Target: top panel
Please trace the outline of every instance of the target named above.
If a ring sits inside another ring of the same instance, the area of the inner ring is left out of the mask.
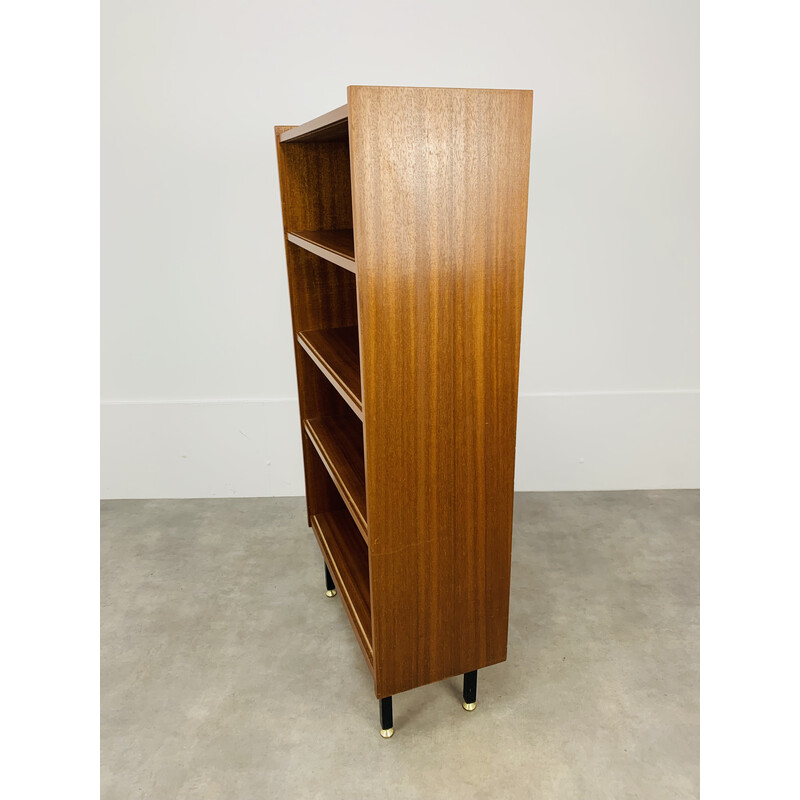
[[[281,134],[280,143],[295,142],[314,142],[347,140],[348,136],[348,104],[338,108]]]

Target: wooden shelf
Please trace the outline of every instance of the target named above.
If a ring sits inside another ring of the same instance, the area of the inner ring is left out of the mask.
[[[348,104],[342,106],[301,125],[294,127],[280,134],[280,143],[295,142],[308,142],[339,141],[348,137]]]
[[[368,550],[348,512],[341,510],[316,514],[311,519],[312,527],[360,645],[371,669],[374,669],[369,581]]]
[[[352,272],[356,272],[353,229],[345,230],[288,231],[287,236],[289,241],[324,259],[329,261]]]
[[[366,493],[363,448],[363,432],[360,425],[356,424],[354,420],[343,417],[329,417],[306,420],[304,426],[309,439],[314,446],[349,510],[366,543],[368,539],[368,530],[366,514]]]
[[[275,127],[303,450],[307,515],[373,673],[375,694],[379,699],[504,661],[507,655],[519,358],[533,96],[530,91],[508,90],[348,86],[346,105],[299,126]]]
[[[363,411],[360,366],[358,326],[298,332],[296,339],[361,420],[363,420]]]

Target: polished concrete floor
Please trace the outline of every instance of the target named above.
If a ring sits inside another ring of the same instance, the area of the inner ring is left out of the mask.
[[[102,797],[106,800],[138,798],[215,800],[421,798],[494,798],[646,799],[698,797],[699,773],[699,548],[697,491],[521,494],[516,499],[508,662],[479,671],[477,711],[468,714],[460,706],[460,680],[453,679],[395,696],[395,736],[382,740],[370,675],[338,599],[325,598],[321,558],[306,522],[302,498],[107,501],[102,504]]]

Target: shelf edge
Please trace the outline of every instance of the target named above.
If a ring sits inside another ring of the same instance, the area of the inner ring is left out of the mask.
[[[288,241],[336,265],[355,273],[356,271],[356,264],[355,260],[305,239],[294,232],[287,232],[287,237]]]
[[[369,539],[367,522],[352,496],[349,490],[316,434],[310,420],[305,420],[303,424],[305,432],[318,454],[341,496],[355,524],[368,547],[369,547]]]
[[[342,122],[348,120],[348,104],[344,105],[284,132],[280,136],[280,142],[283,143],[300,140],[307,135],[317,133],[325,129]]]
[[[333,577],[349,619],[353,628],[360,646],[370,668],[374,672],[374,653],[371,641],[367,635],[362,623],[355,610],[347,584],[342,580],[339,568],[333,558],[317,515],[312,515],[311,520],[313,530],[324,559]]]
[[[363,404],[360,398],[358,398],[330,367],[320,354],[304,336],[304,332],[300,331],[297,335],[297,341],[324,375],[362,422],[364,421]]]

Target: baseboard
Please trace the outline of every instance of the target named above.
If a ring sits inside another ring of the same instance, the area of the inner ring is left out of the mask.
[[[105,498],[154,498],[287,496],[304,494],[297,399],[178,402],[104,402],[101,406],[101,496]],[[699,486],[699,393],[695,391],[640,392],[521,395],[519,405],[515,488],[519,491],[572,491],[691,488]]]

